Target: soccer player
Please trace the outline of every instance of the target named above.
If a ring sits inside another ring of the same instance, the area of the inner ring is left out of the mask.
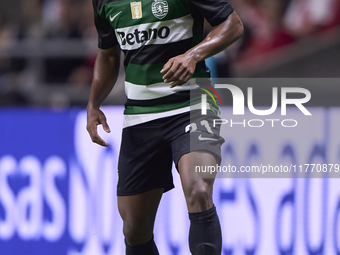
[[[124,0],[93,0],[95,23],[98,33],[98,43],[99,49],[94,69],[94,75],[87,110],[87,129],[93,142],[103,146],[109,146],[97,133],[97,125],[102,125],[105,132],[111,132],[105,117],[99,106],[111,91],[118,76],[121,50],[124,54],[125,86],[127,101],[125,105],[123,133],[118,165],[118,173],[119,177],[117,186],[118,208],[123,221],[123,230],[126,246],[126,255],[152,255],[159,254],[153,239],[153,229],[156,212],[163,193],[173,188],[171,168],[173,160],[180,175],[190,219],[189,245],[191,253],[195,255],[220,255],[222,243],[220,224],[212,198],[214,178],[193,178],[190,173],[195,165],[206,166],[220,164],[221,158],[220,147],[224,140],[219,134],[219,126],[213,127],[212,119],[216,118],[216,110],[212,104],[206,115],[201,115],[200,106],[200,90],[195,78],[209,78],[209,73],[204,63],[205,59],[225,49],[240,37],[243,32],[243,25],[233,8],[226,0],[146,0],[135,2]],[[212,31],[202,40],[204,17],[213,27]]]

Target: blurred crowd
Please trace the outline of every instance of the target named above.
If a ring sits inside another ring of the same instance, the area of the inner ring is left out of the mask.
[[[340,26],[340,0],[229,0],[235,8],[237,13],[242,19],[245,29],[243,38],[223,52],[214,57],[214,61],[209,63],[216,69],[214,73],[215,77],[226,77],[233,76],[233,65],[237,65],[250,70],[258,67],[273,57],[279,58],[284,55],[284,46],[292,45],[296,42],[316,36],[323,36],[323,32],[327,30],[334,31],[334,36],[338,33],[338,29],[331,29]]]
[[[6,101],[16,100],[16,104],[25,104],[27,103],[22,95],[18,96],[18,86],[34,86],[34,84],[85,86],[89,86],[92,78],[92,69],[94,64],[95,54],[86,51],[78,56],[71,52],[69,57],[64,55],[58,56],[58,48],[50,50],[54,54],[48,54],[41,58],[36,58],[30,54],[26,56],[6,55],[6,51],[9,49],[13,50],[10,46],[16,43],[20,46],[20,42],[32,42],[35,47],[41,42],[59,41],[64,42],[70,41],[95,40],[97,35],[93,22],[93,15],[92,4],[90,0],[22,0],[12,1],[8,0],[7,3],[2,2],[0,5],[0,48],[0,65],[0,95],[2,86],[6,98],[0,96],[0,104],[6,104]],[[84,47],[80,43],[78,47]]]
[[[6,50],[15,42],[22,42],[32,40],[91,40],[95,41],[97,36],[93,21],[93,13],[91,0],[5,0],[0,3],[0,104],[8,104],[7,101],[14,101],[18,104],[28,104],[24,96],[13,92],[18,91],[17,86],[33,86],[37,83],[42,84],[66,84],[70,86],[89,86],[92,78],[92,70],[96,52],[82,55],[69,57],[53,55],[43,57],[40,61],[39,70],[33,76],[31,71],[36,62],[24,56],[16,56],[6,55]],[[339,25],[340,21],[340,0],[230,0],[244,23],[245,31],[243,38],[235,45],[215,58],[219,65],[220,69],[235,62],[246,62],[253,57],[265,54],[281,47],[295,42],[301,39]],[[224,70],[223,75],[233,76]]]
[[[237,11],[242,18],[245,28],[245,33],[240,51],[237,56],[237,61],[244,61],[248,58],[259,55],[264,54],[276,49],[312,35],[339,25],[340,21],[340,0],[231,0]]]

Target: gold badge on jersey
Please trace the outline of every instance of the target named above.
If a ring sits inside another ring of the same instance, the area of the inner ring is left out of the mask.
[[[131,7],[132,19],[138,19],[142,18],[142,7],[141,2],[131,2],[130,5]]]

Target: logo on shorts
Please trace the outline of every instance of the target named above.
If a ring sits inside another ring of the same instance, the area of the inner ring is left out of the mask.
[[[169,10],[168,4],[166,0],[155,0],[152,4],[151,8],[154,16],[159,19],[163,19],[168,13],[168,8]]]
[[[132,19],[138,19],[142,18],[142,7],[141,2],[131,2],[130,5],[131,7]]]
[[[216,141],[218,140],[214,138],[204,137],[203,137],[201,133],[198,137],[198,140],[203,141],[207,140],[212,141]]]

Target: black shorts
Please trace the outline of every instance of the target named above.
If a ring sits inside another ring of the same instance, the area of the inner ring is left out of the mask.
[[[221,162],[221,146],[225,140],[220,135],[220,125],[213,126],[213,120],[220,118],[210,111],[205,115],[201,115],[200,110],[189,112],[159,119],[129,127],[123,128],[122,138],[118,166],[118,172],[117,195],[122,196],[136,195],[157,188],[164,188],[164,193],[174,187],[171,169],[173,160],[176,166],[183,155],[193,151],[207,151],[214,155],[218,164]]]

